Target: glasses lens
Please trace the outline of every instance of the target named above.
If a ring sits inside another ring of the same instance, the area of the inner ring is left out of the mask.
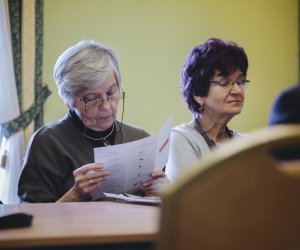
[[[222,79],[217,83],[221,86],[228,86],[230,84],[230,80],[226,78],[224,78]]]
[[[87,108],[88,109],[92,109],[99,106],[102,102],[102,98],[98,98],[98,99],[93,100],[85,103],[85,104]]]
[[[89,101],[83,101],[87,110],[89,110],[97,108],[101,105],[106,101],[110,103],[112,102],[116,102],[123,98],[124,96],[124,92],[119,92],[121,93],[112,94],[114,95],[107,96],[107,99],[105,99],[98,97],[97,99]]]
[[[244,79],[237,79],[235,82],[239,85],[241,86],[244,85]]]
[[[107,100],[110,102],[114,102],[120,100],[122,97],[123,99],[123,92],[119,92],[121,93],[117,93],[110,96],[108,96]]]
[[[241,80],[237,80],[238,85],[243,86],[241,87],[246,87],[248,85],[249,81],[244,79],[239,79]]]

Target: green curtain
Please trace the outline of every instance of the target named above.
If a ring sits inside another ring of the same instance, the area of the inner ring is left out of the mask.
[[[43,39],[43,0],[36,0],[35,5],[36,10],[35,19],[35,47],[36,51],[35,66],[35,80],[34,84],[35,94],[35,101],[28,110],[21,110],[21,115],[13,120],[3,124],[1,124],[3,136],[7,138],[19,131],[26,128],[34,119],[34,129],[36,130],[43,125],[43,106],[46,99],[51,93],[47,86],[42,86],[42,61]],[[21,64],[21,37],[22,5],[22,0],[9,0],[9,9],[11,32],[13,56],[15,76],[18,95],[20,110],[22,106],[22,94],[21,75],[22,71]]]
[[[39,96],[43,91],[42,80],[42,63],[43,41],[43,0],[36,0],[36,21],[35,38],[36,48],[35,69],[35,100],[40,99]],[[37,114],[35,118],[35,125],[34,130],[36,130],[42,126],[43,124],[43,110],[41,107],[41,109]],[[42,96],[40,102],[42,102],[41,104],[42,106],[44,102],[47,97],[48,97],[50,93],[47,87],[47,92],[45,89],[45,93]]]

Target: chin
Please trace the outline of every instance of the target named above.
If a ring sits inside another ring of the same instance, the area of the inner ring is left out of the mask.
[[[233,112],[233,115],[237,115],[241,113],[243,111],[240,109],[235,112]]]
[[[229,110],[231,111],[226,114],[233,116],[232,117],[237,115],[241,113],[242,109],[238,108],[240,109],[235,109]]]
[[[97,120],[97,122],[96,126],[98,129],[99,130],[105,130],[111,127],[115,120],[116,119],[107,119],[103,120]]]

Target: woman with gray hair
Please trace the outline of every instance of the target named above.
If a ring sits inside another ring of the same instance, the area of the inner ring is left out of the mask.
[[[120,86],[121,80],[118,58],[113,50],[93,41],[82,41],[65,51],[58,59],[54,69],[54,77],[59,93],[69,110],[65,117],[53,123],[43,126],[33,135],[29,142],[18,186],[18,195],[21,202],[54,202],[77,201],[91,201],[91,193],[101,185],[103,181],[110,173],[102,163],[94,163],[93,148],[130,142],[149,136],[147,132],[140,128],[121,122],[116,119],[119,102],[124,99],[125,95]],[[155,171],[141,187],[145,194],[156,194],[157,186],[168,181],[163,171]]]

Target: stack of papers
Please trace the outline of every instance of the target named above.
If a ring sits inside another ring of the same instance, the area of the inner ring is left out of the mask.
[[[161,203],[161,199],[158,197],[151,196],[145,197],[138,196],[126,193],[122,194],[105,193],[104,191],[104,196],[108,198],[113,198],[122,201],[133,203],[141,204],[156,205],[160,205]]]
[[[130,191],[139,189],[144,182],[149,179],[152,172],[158,170],[162,170],[165,166],[168,160],[170,144],[170,136],[173,120],[171,116],[160,131],[159,135],[151,136],[135,141],[127,143],[104,147],[96,148],[94,150],[94,154],[95,162],[103,163],[105,168],[111,172],[97,189],[92,192],[92,199],[95,200],[104,197],[104,193],[118,194],[133,193]]]

